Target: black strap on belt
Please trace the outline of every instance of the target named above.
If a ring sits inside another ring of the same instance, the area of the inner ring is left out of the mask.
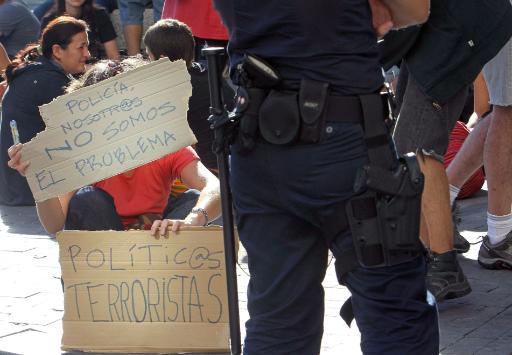
[[[378,166],[391,170],[396,166],[397,158],[391,144],[388,130],[385,121],[385,117],[388,110],[386,95],[375,94],[359,95],[363,113],[364,125],[364,137],[367,147],[370,163],[371,165]]]
[[[378,166],[390,171],[395,167],[397,160],[396,154],[393,150],[385,120],[389,110],[386,96],[376,93],[356,96],[343,96],[332,94],[328,96],[326,121],[331,122],[335,122],[358,123],[363,125],[364,129],[364,137],[369,157],[370,163],[374,166]]]

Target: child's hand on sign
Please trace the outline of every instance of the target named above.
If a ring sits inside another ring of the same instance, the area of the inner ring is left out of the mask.
[[[22,152],[23,144],[19,143],[12,146],[8,149],[8,155],[10,159],[7,163],[8,166],[13,169],[18,171],[22,176],[25,176],[26,171],[31,162],[27,161],[22,161],[21,150]]]
[[[155,220],[152,225],[150,233],[157,239],[161,237],[169,238],[168,230],[171,226],[171,230],[174,234],[179,230],[180,226],[185,224],[183,220],[162,219],[164,220]]]
[[[158,239],[160,236],[168,238],[169,227],[173,233],[177,233],[181,226],[207,226],[209,221],[208,218],[208,214],[205,209],[198,207],[194,207],[191,211],[187,217],[183,220],[175,220],[171,219],[155,220],[151,228],[151,235]]]

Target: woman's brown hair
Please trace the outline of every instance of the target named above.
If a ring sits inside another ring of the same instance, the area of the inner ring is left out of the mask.
[[[38,44],[29,44],[23,49],[19,51],[15,58],[6,70],[7,81],[14,76],[16,72],[16,70],[23,67],[29,63],[34,62],[38,57],[43,56],[51,60],[53,53],[53,45],[58,45],[65,50],[71,42],[73,36],[79,33],[87,32],[89,28],[86,22],[70,16],[60,16],[50,22],[43,30]]]

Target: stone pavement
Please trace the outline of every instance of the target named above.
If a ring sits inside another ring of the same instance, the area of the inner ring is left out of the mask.
[[[63,300],[59,278],[58,247],[54,239],[48,237],[39,225],[34,207],[20,207],[16,208],[0,206],[0,278],[2,282],[0,289],[0,354],[49,355],[60,354],[61,320],[63,312]],[[439,306],[441,331],[441,354],[470,355],[503,355],[512,354],[512,273],[508,271],[491,271],[482,269],[476,262],[479,244],[475,244],[460,260],[473,288],[473,292],[464,298],[445,302]],[[325,333],[322,346],[322,355],[359,354],[359,333],[355,325],[348,329],[338,315],[340,305],[349,295],[347,289],[337,284],[332,261],[325,280],[326,302]],[[485,234],[486,192],[482,191],[478,196],[460,203],[461,220],[460,225],[464,235],[472,242],[478,242],[480,235]],[[246,263],[240,262],[238,273],[241,325],[247,318],[245,292],[248,280]],[[244,255],[243,249],[240,254],[240,261]]]

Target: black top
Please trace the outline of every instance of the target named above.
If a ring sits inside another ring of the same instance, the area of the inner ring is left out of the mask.
[[[217,162],[217,157],[212,150],[214,138],[214,131],[210,128],[210,124],[208,120],[210,113],[210,98],[207,68],[201,63],[193,63],[192,67],[188,70],[191,77],[192,90],[192,94],[189,100],[189,108],[187,114],[188,123],[197,139],[197,143],[195,148],[203,164],[210,169],[218,169]],[[223,83],[223,97],[229,110],[233,105],[232,101],[234,94],[233,90],[227,84]]]
[[[232,69],[238,64],[245,53],[251,53],[266,60],[279,71],[287,87],[298,87],[301,77],[330,83],[335,91],[345,94],[363,94],[377,91],[383,85],[383,76],[380,68],[376,37],[371,22],[371,12],[367,0],[277,0],[259,1],[215,0],[215,4],[230,32],[230,43],[228,47]]]
[[[10,120],[16,120],[21,144],[29,141],[38,133],[45,129],[45,125],[40,114],[38,107],[51,101],[64,93],[64,87],[69,83],[70,78],[60,67],[43,56],[36,61],[25,66],[8,75],[9,85],[2,102],[2,120],[0,132],[0,204],[7,205],[34,205],[34,200],[26,180],[16,171],[7,166],[8,157],[7,150],[13,143],[10,126]]]
[[[213,137],[213,130],[210,129],[210,125],[208,121],[210,101],[209,93],[208,78],[207,72],[205,67],[197,63],[193,63],[192,67],[188,70],[191,76],[192,94],[189,100],[189,108],[187,114],[188,123],[197,139],[197,143],[195,148],[202,162],[207,168],[216,169],[217,165],[216,157],[212,150]]]
[[[91,56],[97,59],[106,59],[106,54],[104,48],[103,43],[116,39],[117,36],[114,27],[106,10],[102,8],[95,8],[93,19],[80,18],[88,23],[90,30],[88,34],[90,44],[89,49]],[[50,21],[58,17],[54,10],[43,17],[41,21],[41,32]]]

